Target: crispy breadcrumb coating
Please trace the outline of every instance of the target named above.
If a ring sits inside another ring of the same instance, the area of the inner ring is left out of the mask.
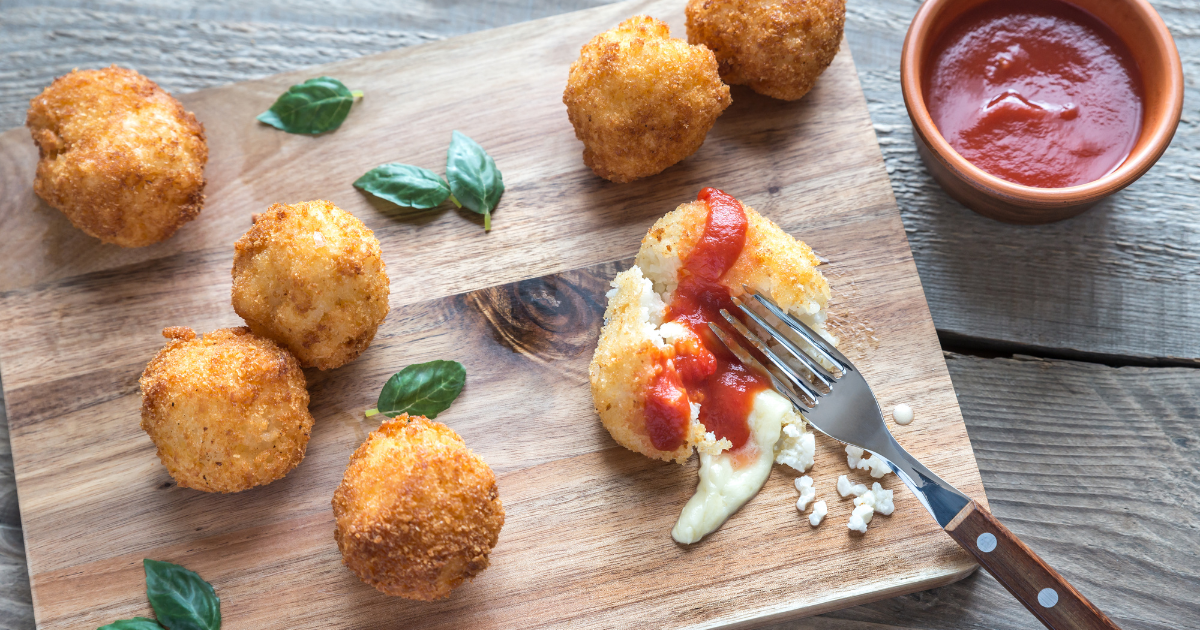
[[[126,247],[142,247],[170,238],[180,226],[196,217],[203,206],[204,173],[208,152],[203,126],[173,97],[144,75],[115,66],[99,70],[77,70],[58,78],[31,102],[26,121],[40,154],[33,190],[48,204],[60,210],[78,228],[103,242]]]
[[[782,100],[797,100],[807,93],[838,52],[845,22],[845,0],[689,0],[686,8],[688,41],[693,44],[704,44],[714,52],[719,63],[720,75],[726,83],[747,85],[757,92]]]
[[[706,429],[698,420],[698,408],[694,407],[684,444],[672,452],[654,448],[645,429],[645,405],[649,387],[661,369],[671,369],[664,360],[675,357],[676,349],[700,341],[682,326],[662,320],[678,283],[680,269],[703,235],[708,214],[707,203],[697,201],[681,205],[657,221],[644,238],[633,268],[621,273],[614,280],[603,327],[589,371],[594,404],[604,426],[619,444],[649,457],[684,463],[694,447],[710,452],[714,450],[706,436]],[[794,239],[751,207],[743,204],[748,223],[743,250],[721,281],[735,297],[744,294],[743,284],[773,299],[780,306],[836,342],[824,329],[825,307],[831,295],[829,285],[817,267],[820,261],[807,245]]]
[[[360,220],[327,201],[319,200],[288,205],[275,204],[265,213],[256,216],[255,224],[235,244],[232,297],[233,307],[255,333],[272,339],[287,347],[304,366],[330,370],[355,360],[369,345],[388,312],[390,286],[378,240]]]
[[[159,457],[179,486],[210,492],[237,492],[280,479],[303,460],[314,419],[308,411],[309,398],[303,373],[295,358],[272,341],[255,336],[246,328],[219,329],[200,338],[188,327],[174,327],[162,331],[169,342],[148,364],[139,382],[142,394],[142,427],[157,446]]]
[[[489,566],[489,553],[496,543],[505,518],[493,472],[485,462],[469,450],[460,436],[447,426],[422,417],[404,414],[384,422],[352,455],[348,467],[331,503],[336,521],[335,537],[344,562],[362,581],[387,594],[416,600],[433,600],[447,597],[451,591]]]
[[[597,36],[582,47],[579,59],[572,64],[563,100],[578,139],[584,143],[583,160],[597,175],[615,182],[626,182],[658,173],[692,154],[701,146],[710,127],[731,102],[729,88],[721,82],[713,53],[702,46],[692,46],[682,40],[670,38],[667,24],[647,16],[636,16]]]
[[[770,297],[782,308],[802,317],[815,328],[821,328],[823,317],[811,323],[809,317],[822,312],[831,295],[828,283],[817,268],[821,261],[808,245],[794,238],[746,204],[742,204],[747,218],[746,240],[741,253],[720,281],[736,297],[744,294],[743,284]],[[664,301],[669,302],[677,284],[678,271],[703,234],[709,209],[702,200],[683,204],[657,221],[644,237],[635,262],[654,283],[655,290],[663,294]]]

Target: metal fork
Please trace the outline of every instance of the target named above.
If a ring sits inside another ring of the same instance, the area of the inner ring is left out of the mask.
[[[937,476],[901,447],[887,428],[875,396],[861,374],[845,356],[804,323],[787,314],[771,300],[748,290],[747,294],[799,336],[823,362],[833,366],[840,376],[824,367],[737,298],[732,299],[741,314],[765,332],[811,375],[812,381],[800,374],[736,317],[723,308],[720,312],[724,319],[782,375],[791,388],[721,328],[710,322],[709,327],[741,362],[760,370],[770,378],[775,390],[789,399],[813,427],[836,440],[858,447],[882,457],[946,532],[984,567],[1049,629],[1116,629],[1116,625],[980,505]]]

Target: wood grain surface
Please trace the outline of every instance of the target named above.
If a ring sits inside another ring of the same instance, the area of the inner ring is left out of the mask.
[[[991,237],[988,228],[1000,226],[966,212],[937,189],[916,158],[899,88],[897,54],[918,0],[848,2],[846,33],[936,324],[954,347],[1008,352],[1018,344],[1042,344],[1027,353],[1075,348],[1113,365],[1159,355],[1188,356],[1177,349],[1195,341],[1197,324],[1185,307],[1196,302],[1196,258],[1190,255],[1200,230],[1192,211],[1199,167],[1200,1],[1152,0],[1172,31],[1183,57],[1187,89],[1183,121],[1172,147],[1148,176],[1157,179],[1114,198],[1103,220],[1077,219],[1085,228],[1049,226]],[[1200,606],[1200,553],[1195,546],[1200,490],[1200,372],[1183,369],[1144,369],[1060,361],[992,359],[951,355],[948,363],[994,513],[1094,601],[1100,602],[1124,628],[1187,628]],[[0,3],[0,129],[22,124],[29,99],[55,77],[78,67],[100,67],[112,63],[139,68],[176,94],[606,3],[602,0],[437,0],[409,0],[385,4],[356,0],[330,5],[300,0],[233,1],[19,0]],[[1021,629],[1042,627],[983,571],[954,584],[773,627],[790,629]],[[30,630],[33,620],[6,427],[0,422],[0,629]],[[1107,313],[1101,322],[1089,321],[1096,306]],[[957,302],[961,292],[971,292],[969,303]],[[970,285],[982,278],[987,292]],[[1141,300],[1165,293],[1165,301]],[[1046,273],[1029,277],[1031,267]]]
[[[1022,357],[987,359],[949,354],[948,362],[988,492],[989,510],[1124,630],[1200,627],[1195,612],[1200,609],[1200,443],[1196,426],[1200,401],[1200,371],[1186,368],[1109,367],[1102,365]],[[894,602],[892,609],[905,619],[899,627],[952,628],[1039,628],[1040,624],[983,571],[968,580],[924,596]],[[887,620],[876,608],[860,612],[845,611],[848,618],[885,624]]]
[[[949,199],[930,178],[916,155],[899,85],[898,59],[902,41],[919,0],[850,0],[845,28],[937,328],[958,345],[983,341],[1008,348],[1070,351],[1090,355],[1200,359],[1200,322],[1190,316],[1200,302],[1200,221],[1194,211],[1200,183],[1200,0],[1152,0],[1172,32],[1183,61],[1186,91],[1183,118],[1172,144],[1157,166],[1137,183],[1081,217],[1051,226],[1014,227],[981,218]],[[601,4],[609,0],[436,0],[409,0],[393,3],[347,0],[334,9],[318,0],[244,2],[225,0],[171,2],[117,0],[33,2],[18,0],[0,6],[0,129],[21,125],[28,100],[54,78],[76,67],[98,67],[114,62],[140,69],[172,91],[184,92],[380,51]]]
[[[609,281],[653,220],[706,185],[723,186],[830,259],[827,271],[836,295],[832,313],[848,351],[885,406],[904,401],[924,410],[922,424],[896,430],[905,447],[965,492],[985,498],[847,48],[813,91],[800,103],[782,103],[741,90],[698,154],[659,176],[623,187],[602,181],[583,166],[560,100],[566,70],[583,41],[634,13],[649,12],[682,26],[682,8],[673,2],[635,1],[186,96],[182,100],[206,123],[210,146],[208,202],[200,218],[163,244],[137,250],[118,250],[81,235],[29,192],[29,143],[21,130],[0,136],[1,228],[10,235],[12,256],[0,261],[0,356],[35,609],[41,627],[79,627],[148,612],[139,586],[141,557],[179,561],[212,581],[222,596],[226,628],[374,627],[381,619],[436,627],[611,626],[637,622],[656,627],[746,623],[810,614],[954,581],[975,567],[909,496],[861,538],[843,527],[851,506],[832,493],[845,458],[837,444],[822,440],[814,480],[832,508],[826,525],[812,530],[795,510],[792,475],[777,473],[754,502],[704,543],[687,549],[670,542],[667,532],[695,485],[694,469],[650,461],[615,446],[594,417],[585,376]],[[202,331],[238,323],[228,303],[231,244],[268,203],[327,197],[363,219],[380,239],[392,278],[392,312],[369,351],[347,369],[309,374],[316,424],[305,463],[280,483],[234,496],[206,495],[173,486],[138,426],[137,374],[160,345],[163,326],[187,325]],[[471,376],[465,393],[443,417],[496,470],[509,518],[489,571],[444,603],[418,604],[382,596],[343,570],[331,538],[330,496],[350,454],[374,424],[360,415],[389,374],[405,364],[446,357],[462,360]],[[386,160],[437,165],[454,127],[486,146],[506,175],[508,190],[487,235],[467,212],[404,212],[350,188],[357,175]],[[287,85],[324,73],[368,94],[338,132],[315,138],[282,134],[253,120]]]

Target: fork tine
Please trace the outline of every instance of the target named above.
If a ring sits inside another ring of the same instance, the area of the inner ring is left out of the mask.
[[[732,301],[738,308],[786,349],[812,373],[818,381],[827,387],[831,387],[836,378],[787,338],[747,307],[737,297],[731,297]]]
[[[797,388],[801,390],[811,399],[815,401],[822,395],[809,384],[804,378],[799,375],[777,355],[767,347],[765,343],[725,309],[721,309],[720,313],[724,319],[732,325],[742,337],[768,358],[770,362],[778,368],[788,380]]]
[[[807,341],[820,356],[831,363],[844,373],[848,371],[848,367],[833,354],[823,338],[805,324],[786,313],[771,300],[747,289],[752,296],[769,311]]]
[[[781,381],[738,343],[728,335],[716,324],[709,322],[708,326],[718,338],[743,364],[755,367],[762,373],[767,375],[771,380],[775,390],[787,397],[794,406],[803,411],[810,412],[818,405],[817,400],[814,396],[811,404],[803,400],[792,392],[790,388],[785,387]]]

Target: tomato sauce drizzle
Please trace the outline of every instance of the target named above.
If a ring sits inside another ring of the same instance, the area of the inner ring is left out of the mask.
[[[735,263],[744,246],[748,224],[744,209],[735,198],[720,190],[709,187],[699,192],[698,200],[706,202],[709,211],[702,237],[682,265],[679,284],[667,309],[665,320],[684,324],[698,336],[700,344],[680,344],[671,363],[674,369],[665,366],[650,388],[646,408],[646,426],[653,445],[661,450],[674,450],[683,444],[690,419],[689,402],[701,403],[700,422],[718,438],[729,439],[734,451],[744,446],[751,436],[748,418],[756,394],[767,386],[763,377],[740,364],[707,327],[710,321],[729,329],[719,312],[723,308],[736,313],[729,290],[718,281]]]

